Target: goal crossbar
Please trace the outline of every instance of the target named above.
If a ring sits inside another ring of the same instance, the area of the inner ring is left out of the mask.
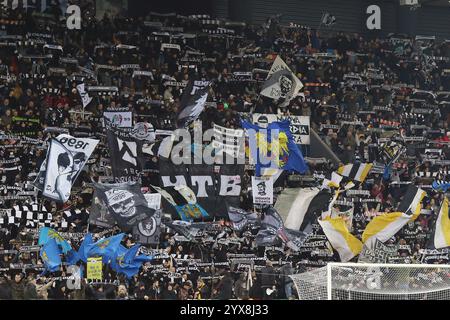
[[[409,300],[428,299],[441,299],[450,300],[450,265],[440,264],[399,264],[377,263],[340,263],[334,262],[328,264],[324,267],[291,276],[301,299],[316,299],[320,300],[347,299],[405,299]]]

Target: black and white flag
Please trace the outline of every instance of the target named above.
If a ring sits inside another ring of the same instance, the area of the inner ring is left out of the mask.
[[[211,81],[200,81],[196,80],[194,81],[190,81],[183,94],[181,101],[180,111],[177,117],[177,124],[179,128],[188,126],[197,119],[203,110],[208,96],[208,92],[210,87]]]
[[[123,232],[129,232],[139,223],[151,217],[155,212],[155,210],[149,207],[145,198],[141,191],[141,186],[137,183],[124,183],[106,184],[94,183],[94,186],[99,198],[107,206],[109,214],[111,214]]]
[[[131,181],[139,181],[139,175],[142,170],[144,162],[143,154],[142,150],[143,146],[143,141],[137,139],[126,132],[123,132],[119,130],[116,130],[112,129],[107,129],[107,138],[111,159],[112,172],[116,182]]]
[[[133,228],[133,236],[134,240],[142,244],[158,244],[160,239],[161,227],[161,210],[156,210],[153,215],[137,223]]]
[[[261,95],[277,100],[282,99],[283,101],[281,104],[282,107],[288,105],[291,100],[299,94],[299,92],[303,87],[302,83],[290,69],[280,56],[277,56],[269,72],[266,80],[262,86]]]
[[[267,177],[252,177],[252,188],[253,202],[254,204],[269,205],[273,205],[273,181],[271,177],[265,178]]]
[[[321,23],[325,25],[326,26],[330,26],[336,23],[336,17],[333,15],[327,12],[328,13],[323,14],[321,21]]]
[[[112,228],[115,224],[115,220],[113,216],[109,214],[108,209],[106,205],[99,196],[97,190],[94,190],[93,199],[92,197],[92,202],[89,214],[89,223],[93,225],[99,226],[105,228]]]
[[[406,151],[406,147],[394,141],[387,141],[381,145],[382,154],[383,162],[388,165],[389,165],[397,161],[400,156]]]
[[[80,95],[82,101],[83,107],[84,108],[91,102],[93,98],[89,96],[87,92],[86,93],[85,84],[83,83],[78,85],[77,84],[77,89]]]
[[[252,212],[247,212],[239,208],[231,207],[228,210],[228,215],[233,224],[233,229],[240,231],[244,229],[248,224],[252,223],[256,223],[258,220],[256,213]]]
[[[55,139],[51,140],[47,154],[46,160],[42,164],[36,179],[33,184],[38,189],[42,191],[44,196],[48,197],[57,201],[66,202],[70,196],[71,189],[73,184],[91,155],[99,141],[94,139],[84,138],[76,138],[67,134],[61,134]]]

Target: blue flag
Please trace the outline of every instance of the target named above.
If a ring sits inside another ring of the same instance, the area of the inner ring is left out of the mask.
[[[48,240],[43,246],[40,251],[40,256],[42,259],[44,263],[47,272],[48,271],[53,272],[58,271],[61,264],[61,258],[60,256],[61,252],[55,239],[51,238],[53,239]]]
[[[139,272],[140,268],[142,265],[142,261],[135,260],[136,255],[141,245],[134,245],[132,248],[128,249],[121,245],[119,245],[115,258],[111,261],[111,265],[112,269],[118,273],[123,273],[129,278],[130,278]]]
[[[438,181],[436,180],[432,182],[432,187],[433,189],[438,191],[447,192],[447,191],[450,187],[450,182],[444,181]]]
[[[53,229],[46,227],[44,227],[40,229],[39,236],[38,245],[44,245],[51,239],[55,239],[56,243],[61,247],[63,255],[72,250],[72,248],[70,244],[58,234],[58,232]]]
[[[144,254],[143,254],[136,256],[134,259],[134,261],[140,261],[146,263],[144,262],[149,262],[153,260],[153,256],[149,256]]]
[[[88,251],[88,256],[101,256],[103,259],[103,263],[107,263],[115,258],[116,253],[125,234],[121,232],[120,234],[107,238],[100,240],[95,243],[90,245]]]
[[[189,204],[178,205],[174,206],[178,214],[183,221],[193,221],[194,219],[198,219],[202,217],[209,217],[208,213],[205,210],[201,205],[197,204],[191,204],[187,203]]]
[[[262,128],[247,121],[241,120],[242,128],[247,129],[249,136],[249,142],[250,156],[255,162],[255,176],[261,176],[261,168],[276,168],[286,170],[292,170],[303,174],[309,169],[299,148],[295,143],[290,128],[290,124],[289,120],[277,122],[273,122],[268,125],[267,129]],[[275,140],[271,141],[273,137]]]
[[[392,172],[391,165],[386,165],[384,169],[383,175],[383,179],[386,181],[389,181],[391,176],[391,170]]]
[[[65,260],[68,264],[69,265],[75,265],[80,259],[80,258],[77,251],[73,249],[72,250],[68,252],[65,256]]]
[[[88,252],[91,247],[93,243],[93,238],[92,234],[88,233],[87,233],[84,238],[82,243],[79,248],[77,255],[77,257],[72,257],[75,259],[81,260],[86,263],[87,261],[88,256]]]

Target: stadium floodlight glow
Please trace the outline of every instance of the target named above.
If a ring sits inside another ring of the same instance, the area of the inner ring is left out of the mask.
[[[383,264],[361,263],[329,263],[327,266],[303,273],[291,276],[295,285],[300,300],[450,300],[450,265],[422,264]]]

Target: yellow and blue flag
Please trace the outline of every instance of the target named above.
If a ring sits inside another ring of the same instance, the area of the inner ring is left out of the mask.
[[[135,245],[129,249],[128,249],[121,245],[117,249],[115,258],[111,261],[111,265],[112,269],[118,273],[124,274],[129,278],[133,277],[134,275],[138,273],[141,266],[143,262],[135,259],[138,251],[141,245]]]
[[[93,244],[89,245],[88,252],[87,256],[101,256],[103,259],[103,263],[107,263],[115,258],[116,253],[125,234],[121,232],[120,234],[100,240]]]
[[[188,204],[180,205],[176,205],[175,208],[178,214],[183,221],[192,221],[195,219],[199,219],[203,217],[205,218],[209,217],[208,213],[198,204],[197,203],[193,204],[187,203]]]
[[[58,271],[61,264],[61,258],[60,256],[61,252],[55,239],[52,238],[44,244],[40,251],[40,256],[45,265],[46,271],[54,272]]]
[[[39,236],[38,245],[45,245],[50,239],[54,239],[59,246],[61,247],[63,255],[72,250],[71,246],[58,232],[53,229],[46,227],[44,227],[40,229]]]
[[[259,126],[243,120],[241,122],[243,128],[247,130],[249,141],[250,156],[255,162],[255,176],[261,176],[261,168],[273,168],[282,169],[288,171],[296,171],[301,174],[307,173],[308,167],[299,148],[295,143],[290,128],[290,121],[288,120],[270,123],[266,129]]]

